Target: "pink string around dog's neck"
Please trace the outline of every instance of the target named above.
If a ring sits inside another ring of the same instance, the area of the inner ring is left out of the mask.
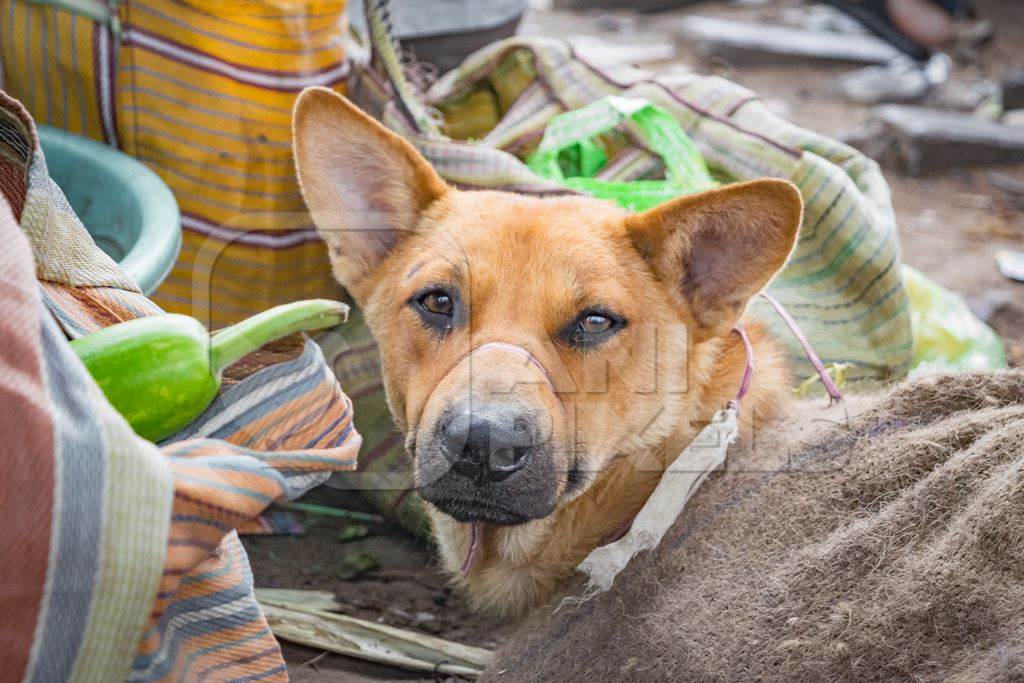
[[[740,338],[744,346],[746,358],[744,371],[740,386],[735,397],[728,402],[727,407],[734,410],[738,410],[739,404],[748,391],[751,382],[754,369],[755,359],[754,352],[752,344],[741,323],[737,323],[733,330]]]
[[[777,300],[766,292],[761,292],[761,296],[769,303],[787,325],[801,346],[808,360],[815,369],[829,397],[829,406],[842,401],[842,396],[830,375],[797,323]]]
[[[479,521],[471,522],[470,535],[470,545],[466,557],[460,570],[460,575],[464,578],[470,573],[478,560],[483,530],[483,524]]]
[[[841,401],[842,397],[822,363],[796,322],[775,299],[766,293],[762,293],[791,330],[801,345],[808,359],[818,372],[822,382],[830,395],[830,407],[833,401]],[[749,390],[755,366],[755,356],[753,346],[742,324],[738,322],[733,330],[739,337],[744,347],[746,359],[743,375],[735,397],[728,402],[727,408],[738,411],[740,403]],[[633,515],[600,541],[599,545],[603,546],[621,539],[630,529],[636,516]]]
[[[761,296],[768,302],[788,327],[801,346],[807,358],[817,373],[829,397],[829,406],[842,401],[842,396],[835,383],[817,354],[797,323],[779,301],[766,292],[761,292]],[[754,354],[752,344],[741,323],[737,323],[733,331],[738,334],[743,343],[746,353],[746,364],[740,388],[735,398],[728,402],[728,407],[737,409],[740,401],[748,391],[754,368]]]

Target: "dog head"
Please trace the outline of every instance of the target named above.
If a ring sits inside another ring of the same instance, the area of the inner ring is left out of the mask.
[[[501,192],[457,190],[445,183],[413,147],[330,90],[310,89],[299,98],[294,118],[295,151],[302,194],[327,245],[335,274],[360,305],[380,347],[388,402],[415,458],[418,490],[426,500],[457,521],[509,526],[548,516],[560,505],[584,492],[610,460],[662,442],[686,416],[691,378],[710,372],[691,350],[729,334],[749,301],[783,264],[792,247],[801,217],[801,196],[791,184],[777,180],[753,181],[671,201],[644,213],[629,214],[607,202],[583,197],[536,198]]]

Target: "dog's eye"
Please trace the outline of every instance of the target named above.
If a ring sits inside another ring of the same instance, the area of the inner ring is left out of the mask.
[[[584,317],[580,322],[580,326],[582,331],[587,334],[592,334],[605,332],[612,326],[613,322],[609,317],[598,314],[592,314]]]
[[[457,293],[441,287],[434,286],[422,290],[414,295],[408,300],[408,304],[418,315],[423,324],[441,334],[445,335],[457,325],[464,316],[457,298]]]
[[[560,335],[566,343],[579,348],[591,348],[598,345],[613,335],[626,324],[624,320],[608,311],[601,309],[589,309],[584,311],[564,329]]]
[[[417,299],[417,303],[426,311],[437,315],[452,316],[454,309],[454,303],[452,297],[446,292],[442,290],[432,290],[422,295]]]

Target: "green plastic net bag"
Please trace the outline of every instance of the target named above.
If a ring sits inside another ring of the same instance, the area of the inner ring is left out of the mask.
[[[955,372],[997,369],[1007,367],[1004,345],[994,331],[975,316],[962,299],[912,267],[903,265],[904,286],[909,293],[913,334],[913,362],[916,371],[950,371]]]
[[[527,161],[529,168],[539,175],[599,198],[612,200],[630,211],[644,211],[672,198],[713,188],[719,185],[712,178],[701,154],[674,117],[668,112],[644,99],[608,96],[589,105],[554,117],[546,127],[541,143]],[[608,148],[616,145],[617,130],[620,126],[624,126],[649,148],[661,157],[665,168],[665,180],[610,181],[595,177],[608,162]]]

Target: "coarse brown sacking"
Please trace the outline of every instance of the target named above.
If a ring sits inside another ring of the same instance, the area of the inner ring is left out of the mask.
[[[543,607],[500,652],[488,681],[581,680],[1022,680],[1024,667],[1024,372],[1003,372],[927,378],[904,384],[884,396],[859,399],[844,409],[822,410],[818,402],[732,451],[728,471],[707,481],[655,553],[639,556],[608,593],[583,603]],[[580,581],[569,590],[579,596]]]

